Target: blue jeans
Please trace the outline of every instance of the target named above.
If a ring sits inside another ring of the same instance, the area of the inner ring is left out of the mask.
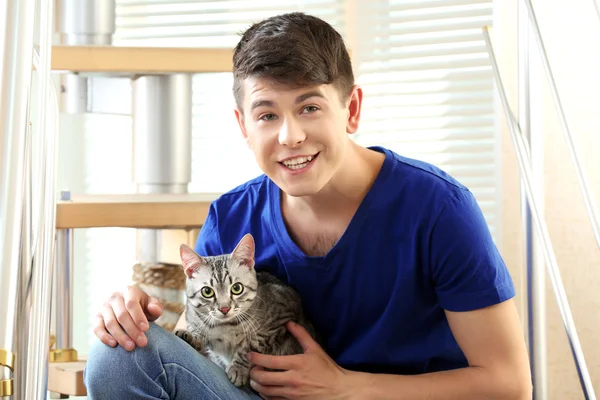
[[[95,400],[112,399],[125,399],[129,400],[152,399],[255,400],[261,398],[249,390],[243,390],[236,387],[229,381],[224,371],[209,360],[195,351],[189,344],[152,322],[147,332],[148,344],[143,348],[137,347],[132,351],[128,351],[119,346],[112,348],[98,341],[90,350],[84,376],[89,399]]]

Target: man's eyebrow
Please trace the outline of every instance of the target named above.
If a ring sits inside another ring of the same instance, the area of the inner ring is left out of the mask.
[[[324,95],[319,91],[315,90],[307,92],[301,95],[296,98],[296,104],[300,103],[312,97],[317,97],[321,98],[326,99]]]
[[[317,97],[325,99],[327,98],[319,91],[313,90],[298,96],[295,100],[295,103],[298,104],[312,97]],[[256,100],[251,103],[250,109],[253,110],[259,107],[268,107],[275,108],[275,102],[270,100]]]
[[[251,103],[251,108],[250,106],[251,111],[259,107],[275,107],[275,103],[273,101],[269,100],[256,100]]]

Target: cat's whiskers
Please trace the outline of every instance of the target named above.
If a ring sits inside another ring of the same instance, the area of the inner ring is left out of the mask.
[[[240,319],[240,325],[241,325],[248,342],[252,344],[252,340],[255,335],[256,332],[258,332],[258,328],[251,324],[252,323],[248,324],[249,318],[248,320],[248,315],[243,312],[239,314],[238,315]]]
[[[218,325],[220,321],[215,316],[216,311],[214,310],[213,310],[209,313],[210,327],[212,328]]]
[[[210,320],[209,322],[210,317],[207,315],[202,314],[198,314],[198,316],[201,322],[202,322],[199,327],[200,328],[198,331],[198,335],[201,339],[206,337],[205,333],[206,334],[210,327]]]
[[[252,315],[246,312],[243,312],[242,315],[244,320],[244,324],[248,326],[252,329],[252,334],[256,333],[259,329],[259,327],[254,321]]]
[[[245,316],[248,321],[255,329],[255,330],[259,330],[260,324],[261,326],[262,319],[259,320],[256,315],[252,314],[248,312],[245,312]]]
[[[264,318],[264,311],[261,310],[263,309],[257,308],[253,310],[252,314],[251,315],[248,311],[248,315],[252,317],[257,324],[261,325],[264,321],[268,319],[269,318]],[[259,301],[264,302],[264,300],[257,295],[255,298],[255,301]]]
[[[265,303],[265,302],[258,294],[258,292],[253,300],[253,302],[260,302]]]
[[[246,326],[244,322],[244,317],[242,313],[236,315],[236,319],[241,327],[248,341],[252,340],[251,339],[251,336],[247,329],[246,330]]]
[[[241,311],[239,314],[242,319],[242,323],[244,328],[247,326],[252,330],[251,333],[253,336],[257,331],[258,333],[260,325],[257,322],[253,315],[252,315],[246,311]]]

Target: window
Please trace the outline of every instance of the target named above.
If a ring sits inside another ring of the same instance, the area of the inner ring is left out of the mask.
[[[491,231],[497,241],[500,236],[500,201],[498,141],[495,117],[493,76],[481,30],[483,26],[492,24],[492,0],[373,0],[368,2],[358,2],[357,45],[357,79],[364,89],[364,109],[357,141],[364,145],[382,144],[405,156],[430,162],[442,168],[471,189],[483,211]]]

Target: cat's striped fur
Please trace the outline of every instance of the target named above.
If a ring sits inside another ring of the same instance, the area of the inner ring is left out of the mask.
[[[237,386],[247,385],[250,366],[246,356],[250,350],[265,354],[282,355],[302,353],[302,348],[294,337],[285,329],[285,322],[292,320],[306,328],[311,335],[315,337],[312,325],[305,319],[300,298],[294,289],[267,272],[256,272],[254,268],[254,241],[251,235],[247,234],[242,239],[231,254],[207,257],[203,257],[197,254],[190,248],[184,245],[180,249],[183,266],[187,276],[187,299],[185,312],[188,331],[179,330],[174,333],[192,345],[199,351],[225,370],[231,382]]]

